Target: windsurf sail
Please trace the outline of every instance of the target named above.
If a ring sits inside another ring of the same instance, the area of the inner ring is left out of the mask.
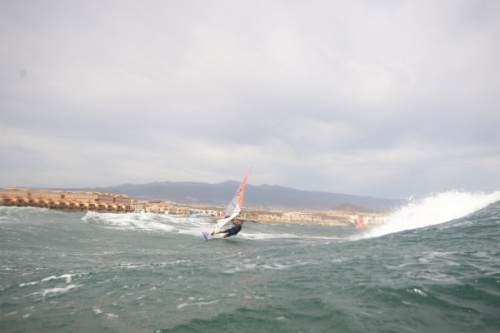
[[[365,229],[365,225],[364,220],[362,216],[358,216],[358,221],[357,219],[356,227],[361,230],[364,230]]]
[[[251,169],[247,171],[244,179],[237,190],[234,197],[229,203],[225,209],[222,218],[218,220],[217,224],[215,228],[216,231],[221,229],[232,220],[241,213],[243,202],[245,188],[251,171]]]

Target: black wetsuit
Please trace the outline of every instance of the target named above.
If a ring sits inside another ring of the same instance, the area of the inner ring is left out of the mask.
[[[241,231],[242,227],[241,225],[236,225],[231,228],[224,230],[224,232],[226,235],[226,237],[235,236],[237,234]]]

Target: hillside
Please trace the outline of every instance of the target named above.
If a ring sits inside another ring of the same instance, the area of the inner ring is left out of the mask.
[[[400,205],[402,201],[393,199],[381,198],[315,191],[303,191],[291,188],[274,185],[266,185],[254,186],[249,184],[246,188],[245,197],[245,206],[249,208],[253,207],[266,208],[322,209],[333,209],[340,205],[352,205],[362,209],[377,210],[385,210]],[[164,200],[184,204],[195,204],[226,205],[239,185],[239,182],[231,181],[215,184],[195,182],[173,182],[168,181],[143,184],[123,184],[118,186],[90,189],[98,191],[126,194],[133,198],[144,200]]]

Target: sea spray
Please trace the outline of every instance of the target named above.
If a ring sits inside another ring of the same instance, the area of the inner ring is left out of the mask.
[[[150,213],[102,213],[89,211],[82,218],[83,221],[92,225],[98,225],[105,228],[117,230],[138,231],[161,233],[184,233],[196,235],[201,235],[201,232],[209,228],[210,224],[209,220],[204,218],[186,218],[188,217],[176,218],[165,215]]]
[[[495,192],[490,194],[453,191],[449,191],[426,197],[420,200],[413,200],[406,205],[389,214],[385,219],[385,223],[366,230],[360,238],[367,238],[376,237],[388,234],[435,225],[448,222],[468,215],[477,211],[495,202],[500,201],[500,191]]]

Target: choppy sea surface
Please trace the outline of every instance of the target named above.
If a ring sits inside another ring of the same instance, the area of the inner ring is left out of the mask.
[[[228,239],[204,240],[200,232],[210,230],[214,223],[202,218],[180,218],[151,214],[125,214],[73,213],[33,208],[0,207],[0,332],[399,332],[500,332],[500,192],[485,194],[457,192],[447,192],[428,197],[400,208],[387,216],[387,222],[379,226],[368,226],[363,232],[355,228],[288,224],[261,224],[246,222],[240,234]]]

